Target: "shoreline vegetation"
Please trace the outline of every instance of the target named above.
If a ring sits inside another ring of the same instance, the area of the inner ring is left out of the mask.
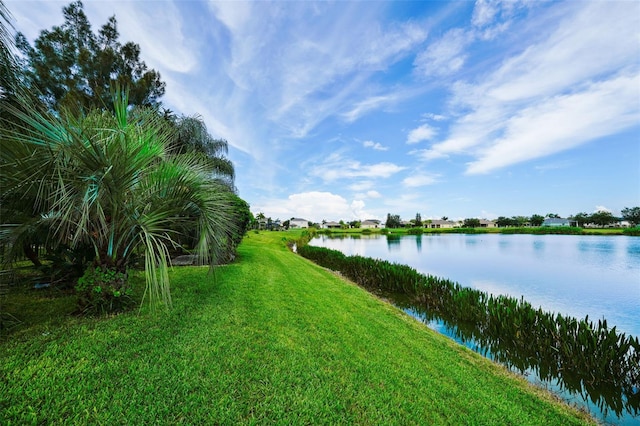
[[[438,334],[391,305],[288,249],[287,243],[302,236],[302,232],[250,232],[239,246],[235,262],[215,269],[213,275],[204,267],[175,267],[171,272],[173,308],[165,314],[154,313],[146,304],[137,312],[131,311],[107,317],[81,318],[69,315],[74,306],[73,297],[50,288],[39,290],[18,283],[4,305],[22,322],[0,344],[0,424],[45,423],[185,423],[252,424],[259,423],[306,424],[494,424],[566,425],[595,424],[588,414],[564,404],[548,392],[530,385],[525,379]],[[39,300],[40,308],[21,313],[20,299]],[[145,286],[142,272],[131,274],[136,289]]]
[[[560,388],[594,403],[604,414],[637,416],[640,412],[638,381],[640,377],[640,342],[637,337],[618,332],[615,327],[609,327],[606,320],[591,321],[588,317],[580,319],[544,311],[534,307],[522,298],[491,294],[461,285],[448,279],[420,273],[410,266],[384,260],[354,255],[346,255],[338,250],[308,245],[308,238],[302,237],[296,243],[297,253],[321,266],[337,272],[374,294],[383,296],[397,306],[410,308],[414,312],[419,312],[425,321],[440,320],[463,341],[470,342],[482,353],[522,374],[532,372],[544,382],[555,383]]]
[[[358,235],[380,234],[385,235],[389,234],[408,235],[433,234],[512,234],[557,235],[617,235],[640,236],[640,227],[628,228],[592,228],[570,227],[505,227],[483,228],[480,227],[476,228],[451,228],[447,229],[443,228],[438,229],[422,228],[382,228],[376,229],[364,228],[333,228],[319,229],[313,228],[313,233],[335,235],[341,234]]]

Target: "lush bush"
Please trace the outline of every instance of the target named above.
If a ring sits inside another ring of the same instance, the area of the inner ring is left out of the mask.
[[[130,304],[131,300],[132,289],[127,279],[127,274],[111,268],[93,267],[87,268],[83,276],[79,278],[75,288],[78,294],[78,303],[80,312],[84,314],[91,314],[122,311]]]
[[[542,226],[540,227],[511,227],[501,228],[500,233],[505,234],[529,234],[544,235],[548,234],[569,235],[580,235],[584,234],[584,229],[579,227],[572,227],[558,226],[554,227],[546,226]]]
[[[424,229],[422,228],[411,228],[407,230],[407,234],[412,235],[421,235],[424,233]]]
[[[633,227],[635,228],[630,228],[623,230],[623,234],[625,235],[634,236],[640,236],[640,227]]]

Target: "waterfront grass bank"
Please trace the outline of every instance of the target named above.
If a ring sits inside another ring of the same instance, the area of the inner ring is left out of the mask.
[[[589,419],[495,364],[441,336],[405,314],[328,271],[288,251],[285,241],[296,233],[250,233],[241,244],[236,263],[218,268],[212,277],[206,268],[189,267],[177,268],[171,273],[174,308],[168,313],[154,315],[144,310],[101,319],[66,318],[55,323],[35,324],[9,335],[0,345],[0,423],[131,424],[163,423],[214,424],[260,423],[301,424],[589,424]]]

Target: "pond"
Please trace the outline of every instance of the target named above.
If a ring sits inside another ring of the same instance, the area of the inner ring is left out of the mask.
[[[535,307],[581,319],[588,316],[591,321],[606,319],[609,326],[627,335],[640,336],[640,238],[624,236],[517,235],[485,234],[426,234],[417,236],[377,235],[360,235],[340,238],[324,236],[317,237],[309,244],[338,250],[348,255],[358,255],[382,259],[411,266],[420,272],[450,279],[465,286],[481,290],[494,295],[507,295],[517,298],[523,297]],[[454,326],[433,318],[420,307],[406,306],[399,299],[397,304],[411,314],[423,320],[430,327],[491,358],[496,358],[476,339],[470,339]],[[566,399],[585,406],[604,421],[617,424],[640,424],[640,419],[629,414],[618,416],[601,403],[595,404],[586,396],[568,394],[562,384],[546,382],[542,384],[561,395]],[[540,381],[534,370],[524,372],[532,382]]]

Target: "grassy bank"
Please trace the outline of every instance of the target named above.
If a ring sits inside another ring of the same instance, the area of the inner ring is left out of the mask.
[[[105,319],[70,319],[25,327],[0,343],[0,424],[49,423],[82,424],[145,423],[233,424],[240,423],[317,424],[585,424],[587,420],[498,366],[430,330],[393,307],[378,300],[365,291],[302,258],[288,252],[282,239],[290,233],[264,233],[249,235],[240,246],[237,263],[218,268],[214,277],[207,274],[207,268],[177,268],[172,274],[174,309],[166,315],[128,313]]]

